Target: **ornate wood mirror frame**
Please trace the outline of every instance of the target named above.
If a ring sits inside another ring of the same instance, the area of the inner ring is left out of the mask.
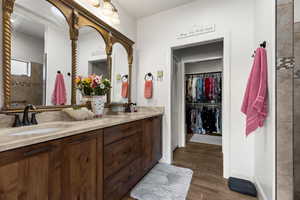
[[[76,105],[76,84],[75,80],[77,75],[77,47],[79,28],[86,26],[92,27],[97,30],[104,40],[106,47],[107,61],[109,70],[109,77],[111,77],[112,65],[112,53],[114,43],[121,43],[125,48],[128,54],[129,78],[129,95],[128,102],[131,102],[132,67],[133,59],[133,48],[134,42],[118,31],[100,19],[77,3],[73,0],[39,0],[42,1],[47,1],[60,10],[66,19],[70,29],[70,37],[72,44],[72,86],[71,105],[67,106],[39,106],[37,110],[40,111],[53,111],[72,106],[72,105]],[[12,37],[11,22],[11,16],[14,8],[15,0],[2,0],[3,8],[3,74],[4,104],[1,113],[8,113],[21,112],[21,109],[15,109],[10,107],[11,101],[11,41]],[[109,93],[108,98],[108,103],[110,106],[111,99]]]

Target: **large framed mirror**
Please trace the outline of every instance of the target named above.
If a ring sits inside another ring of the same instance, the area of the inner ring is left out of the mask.
[[[63,108],[78,105],[84,106],[79,96],[78,98],[76,87],[76,79],[77,75],[86,75],[93,74],[102,75],[112,81],[113,87],[107,96],[107,105],[114,103],[125,103],[131,101],[130,95],[131,69],[133,56],[132,51],[133,42],[114,28],[110,26],[74,1],[56,0],[36,0],[33,4],[32,0],[2,0],[3,4],[3,48],[3,82],[4,104],[0,112],[5,113],[21,112],[26,104],[32,104],[36,105],[38,111],[46,111],[59,110]],[[128,89],[127,98],[122,98],[122,85],[119,79],[114,79],[120,75],[122,80],[127,73],[126,68],[128,71]],[[127,57],[127,69],[125,66],[125,57]],[[120,46],[115,43],[123,44]]]
[[[104,79],[110,79],[110,69],[106,52],[106,45],[105,41],[102,36],[98,31],[98,30],[92,27],[88,26],[84,26],[79,28],[79,32],[77,50],[77,75],[81,77],[88,77],[92,75],[96,75]],[[87,91],[82,90],[82,91],[77,90],[77,104],[85,104],[88,98],[91,94]],[[106,99],[106,104],[108,101],[108,95]]]

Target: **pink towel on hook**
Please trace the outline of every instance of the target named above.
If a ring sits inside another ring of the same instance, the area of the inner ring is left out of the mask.
[[[263,126],[268,113],[267,105],[268,101],[268,83],[267,54],[265,48],[258,48],[255,57],[251,73],[249,78],[241,110],[246,116],[246,134],[247,136],[258,128]]]
[[[58,73],[56,77],[56,79],[54,89],[52,96],[52,104],[55,105],[65,105],[67,101],[66,92],[65,84],[63,74],[59,73]]]
[[[145,81],[144,90],[144,97],[147,99],[151,99],[153,94],[153,81],[151,80],[147,80]]]
[[[128,93],[129,85],[128,81],[124,81],[126,82],[122,82],[122,87],[121,94],[122,98],[128,98]]]

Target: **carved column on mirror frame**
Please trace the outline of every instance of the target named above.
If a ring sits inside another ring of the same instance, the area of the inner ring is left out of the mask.
[[[112,47],[113,45],[111,33],[108,38],[108,41],[106,45],[107,62],[108,72],[108,76],[111,82],[112,82],[114,77],[112,77]],[[111,91],[110,91],[107,96],[107,102],[110,103],[111,103]]]
[[[133,49],[131,46],[129,52],[130,52],[128,56],[129,72],[129,76],[130,74],[129,79],[129,83],[128,98],[128,103],[131,103],[131,92],[132,84],[131,86],[132,82],[132,72],[133,56]]]
[[[71,104],[74,105],[76,104],[76,85],[77,67],[77,46],[79,31],[78,21],[79,17],[78,12],[75,10],[73,10],[72,17],[72,27],[70,30],[70,34],[72,45],[72,91],[71,100]]]
[[[10,107],[11,93],[11,36],[12,32],[11,25],[11,15],[13,11],[15,0],[4,0],[3,3],[3,26],[2,24],[3,30],[3,80],[4,100],[4,109],[8,109]]]

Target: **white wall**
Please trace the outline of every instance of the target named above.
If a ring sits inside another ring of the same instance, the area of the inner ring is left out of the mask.
[[[12,38],[12,59],[34,62],[43,64],[44,50],[44,40],[40,38],[34,37],[21,32],[13,31]]]
[[[163,161],[170,162],[171,158],[170,145],[170,97],[171,91],[170,72],[170,68],[167,64],[169,62],[168,52],[173,43],[177,43],[176,35],[183,31],[187,31],[194,25],[216,24],[216,33],[199,36],[197,38],[207,37],[210,35],[222,35],[218,33],[227,33],[230,37],[229,51],[231,68],[230,72],[231,80],[230,84],[231,94],[229,95],[230,105],[230,134],[230,170],[229,175],[252,179],[254,175],[254,136],[245,137],[245,121],[240,109],[247,79],[251,68],[252,60],[251,56],[254,49],[253,43],[254,27],[254,1],[249,1],[231,0],[225,1],[217,0],[219,1],[201,0],[148,17],[142,19],[138,21],[138,57],[139,61],[138,82],[138,104],[147,106],[156,105],[166,106],[166,114],[164,118],[163,131]],[[163,82],[155,82],[154,87],[154,95],[152,100],[146,100],[143,96],[143,78],[145,73],[149,71],[154,73],[160,69],[164,70],[165,78]],[[191,41],[192,39],[189,38],[180,40],[182,43]]]
[[[255,144],[254,148],[255,152],[255,161],[254,174],[258,188],[261,194],[261,199],[270,200],[275,199],[275,105],[275,75],[276,71],[275,54],[275,1],[271,0],[255,0],[255,31],[255,46],[264,41],[267,41],[268,68],[269,100],[269,114],[264,128],[255,132]]]

